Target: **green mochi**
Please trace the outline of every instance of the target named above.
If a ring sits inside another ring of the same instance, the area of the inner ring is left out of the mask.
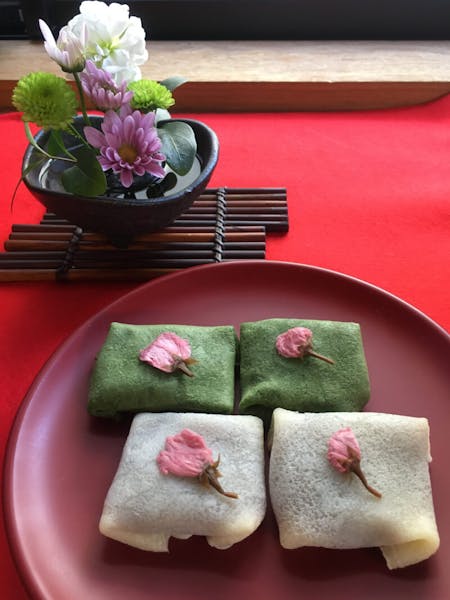
[[[305,320],[276,318],[255,322],[242,323],[240,333],[240,369],[241,401],[239,407],[239,413],[256,415],[268,422],[274,408],[279,407],[300,412],[349,412],[362,410],[370,396],[370,385],[360,328],[358,323],[315,320]],[[278,335],[294,327],[308,327],[313,333],[313,350],[334,360],[334,366],[310,355],[303,358],[285,358],[278,354],[275,344]]]
[[[232,413],[234,405],[234,391],[235,367],[238,342],[234,328],[230,326],[209,327],[181,325],[132,325],[120,323],[112,323],[105,341],[96,359],[89,386],[88,412],[95,416],[114,418],[123,413],[152,412],[187,412]],[[158,335],[168,330],[189,341],[193,358],[198,362],[190,367],[195,376],[190,377],[179,371],[167,373],[157,369],[139,359],[139,352],[155,340]]]

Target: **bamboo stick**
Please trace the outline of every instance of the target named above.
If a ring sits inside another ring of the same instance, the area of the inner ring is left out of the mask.
[[[129,254],[133,252],[148,251],[152,252],[160,250],[173,250],[194,252],[198,250],[212,250],[214,247],[214,242],[155,242],[149,241],[140,249],[132,248],[117,248],[111,245],[103,251],[118,254],[123,252]],[[264,250],[266,246],[265,241],[254,241],[250,240],[242,242],[235,242],[225,239],[224,246],[229,250],[238,250],[242,249],[251,250]],[[47,258],[46,254],[53,255],[57,252],[64,256],[64,251],[51,251],[31,252],[19,250],[14,250],[15,258],[20,258],[19,254],[24,254],[23,258],[30,257]],[[17,238],[11,235],[10,240],[39,240],[43,241],[47,240],[51,241],[53,238],[42,238],[36,234],[26,238]],[[93,244],[90,249],[96,252],[102,251]],[[0,261],[3,255],[0,252]],[[65,241],[70,242],[70,237]]]
[[[155,258],[172,258],[189,256],[196,257],[211,257],[215,247],[213,243],[197,243],[194,248],[192,245],[180,244],[176,247],[168,245],[152,247],[147,247],[141,250],[137,249],[116,249],[112,247],[101,250],[94,249],[90,250],[78,249],[75,254],[78,262],[110,261],[114,262],[123,261],[151,260]],[[16,265],[23,266],[41,261],[54,261],[60,264],[67,256],[67,246],[65,250],[55,251],[27,251],[19,250],[0,253],[0,268],[11,268]],[[265,244],[261,242],[245,242],[237,244],[224,242],[223,256],[236,257],[246,257],[263,258],[265,254]]]
[[[276,187],[272,188],[209,188],[196,198],[195,202],[205,199],[213,198],[217,199],[217,195],[220,193],[224,195],[227,201],[240,200],[244,200],[248,202],[252,202],[260,200],[285,200],[287,197],[287,192],[286,188],[280,188]]]
[[[263,197],[257,200],[251,200],[250,202],[243,197],[237,197],[238,199],[231,199],[227,197],[226,200],[226,205],[231,208],[238,207],[273,207],[288,207],[285,199],[281,198],[277,199],[272,197],[267,197],[267,200]],[[205,196],[200,199],[195,201],[191,207],[186,210],[191,210],[194,208],[204,208],[217,207],[217,200],[215,196]]]
[[[11,230],[12,233],[27,232],[49,232],[47,233],[55,232],[53,233],[62,232],[72,232],[76,230],[77,226],[66,222],[62,224],[13,224]]]
[[[46,232],[50,233],[55,232],[61,232],[72,233],[77,229],[76,225],[71,224],[61,219],[57,221],[53,220],[50,224],[46,222],[39,224],[16,224],[12,226],[12,233],[27,232]],[[186,226],[174,226],[170,225],[157,233],[181,233],[185,232],[194,233],[215,233],[215,226],[190,226],[188,230]],[[225,225],[225,231],[230,232],[248,231],[249,232],[262,232],[264,227],[262,224],[244,227],[238,225],[234,223]],[[137,234],[134,239],[151,239],[154,234],[154,233]],[[106,239],[104,234],[94,233],[85,231],[82,236],[101,236]]]
[[[46,251],[67,250],[68,239],[62,240],[49,238],[39,239],[10,239],[4,242],[5,250],[13,252],[18,250],[25,251]],[[181,233],[167,234],[162,233],[153,235],[153,241],[176,241],[211,242],[215,242],[215,233]],[[264,232],[230,232],[225,234],[225,240],[242,243],[247,241],[258,242],[263,242],[265,239]],[[82,238],[79,244],[79,248],[87,248],[106,249],[111,248],[111,244],[107,243],[106,238],[94,235]],[[146,247],[146,239],[136,239],[130,244],[129,249],[142,249]]]
[[[180,232],[170,233],[162,238],[159,234],[154,236],[138,236],[133,240],[136,242],[145,242],[148,244],[155,244],[159,245],[164,244],[183,244],[188,248],[196,248],[192,244],[201,243],[209,243],[209,239],[201,240],[197,242],[191,240],[192,235],[206,234],[210,236],[216,231],[186,231],[185,238],[188,237],[188,242],[180,238]],[[37,231],[23,232],[11,232],[9,239],[17,241],[24,240],[49,241],[59,241],[70,242],[73,238],[73,232],[59,232]],[[80,237],[80,241],[88,243],[97,241],[106,242],[108,237],[97,234],[84,233]],[[243,242],[247,241],[245,232],[228,232],[225,229],[225,233],[226,240],[231,242],[232,239],[237,239],[237,244],[242,237]],[[249,232],[249,239],[259,240],[264,235],[264,231]],[[239,233],[239,237],[233,234]]]
[[[35,251],[37,252],[20,251],[12,252],[14,253],[6,252],[0,253],[0,265],[4,262],[12,259],[25,261],[30,260],[40,260],[53,259],[57,260],[62,259],[66,256],[66,250],[62,250],[60,251],[47,251],[43,252]]]
[[[274,232],[287,232],[289,227],[288,218],[281,220],[267,220],[261,221],[264,225],[267,231]],[[190,226],[199,226],[203,223],[206,225],[211,225],[214,221],[208,220],[195,219],[197,220],[189,220]],[[254,224],[255,220],[240,220],[234,222],[242,227],[246,227]],[[180,224],[188,221],[181,219],[174,222],[176,224]]]
[[[284,209],[280,211],[276,210],[263,213],[259,210],[252,212],[233,212],[229,213],[225,211],[224,221],[226,227],[239,227],[264,226],[268,231],[273,228],[281,230],[287,230],[288,226],[288,212]],[[183,223],[189,223],[189,227],[208,227],[212,230],[216,225],[216,216],[215,212],[187,212],[177,217],[170,226],[160,231],[168,233],[173,232],[177,227],[179,232],[186,231],[186,227],[180,228]],[[67,227],[65,220],[54,220],[53,223],[58,224],[62,231],[75,231],[75,227],[71,226]],[[15,232],[19,232],[16,228]]]
[[[35,240],[46,241],[44,240],[70,242],[73,236],[73,232],[43,232],[37,231],[35,232],[12,232],[9,237],[9,240]]]
[[[75,230],[72,228],[50,229],[39,226],[35,228],[21,228],[15,227],[10,234],[9,239],[40,239],[67,240],[72,238]],[[238,215],[229,215],[227,218],[228,222],[242,225],[245,222],[250,226],[258,224],[265,227],[269,224],[282,226],[287,225],[288,221],[287,215],[266,214],[240,214]],[[200,233],[200,231],[190,231],[190,226],[198,226],[205,225],[211,232],[215,231],[216,220],[213,214],[203,213],[205,214],[194,214],[184,215],[176,219],[175,223],[180,224],[185,223],[184,231],[188,234],[193,233]],[[88,240],[92,239],[99,234],[92,234],[88,232],[82,234],[82,240]],[[181,232],[176,232],[164,230],[160,233],[172,234]],[[145,238],[151,241],[157,234],[147,234],[152,237]],[[143,240],[143,236],[136,236],[135,239]]]
[[[273,203],[260,203],[250,206],[246,203],[232,204],[227,202],[226,209],[226,215],[239,214],[258,214],[268,212],[268,213],[287,214],[287,206],[283,203],[276,205]],[[217,206],[212,203],[200,203],[192,206],[182,214],[184,215],[195,214],[216,214],[217,210],[216,211]]]
[[[105,256],[83,256],[76,254],[71,263],[72,267],[95,268],[104,268],[156,267],[180,266],[180,268],[209,262],[214,256],[212,250],[207,252],[199,252],[188,255],[165,254],[155,255],[124,256],[118,257],[110,253]],[[58,258],[49,258],[22,259],[0,257],[0,269],[25,269],[58,268],[63,266],[65,255]],[[265,252],[260,250],[238,251],[226,251],[221,252],[221,260],[248,259],[265,259]]]
[[[170,265],[175,264],[179,264],[182,266],[191,266],[185,261],[193,260],[196,264],[210,261],[214,256],[212,251],[201,251],[196,253],[186,254],[161,253],[149,255],[131,256],[115,257],[110,255],[97,257],[83,256],[76,254],[73,261],[74,266],[96,266],[100,265],[105,266],[117,266],[121,265],[126,266],[140,266],[144,265],[151,266],[157,266],[161,263]],[[224,250],[220,253],[223,260],[238,259],[262,259],[266,256],[264,251],[256,250],[243,251],[245,250],[233,251]]]
[[[0,260],[0,270],[15,270],[15,269],[28,271],[38,269],[58,269],[62,264],[65,258],[63,257],[59,259],[50,258],[46,259],[30,259],[26,260],[20,259],[4,259]]]
[[[244,195],[248,196],[266,194],[282,194],[286,195],[286,189],[281,187],[241,188],[229,188],[225,186],[222,188],[207,188],[203,194],[208,193],[216,194],[224,190],[227,195]]]
[[[180,270],[175,268],[153,268],[131,269],[122,270],[118,269],[72,269],[65,273],[59,276],[55,269],[42,268],[33,270],[19,269],[4,270],[0,268],[0,282],[47,281],[61,280],[74,281],[127,281],[148,280]]]
[[[246,212],[234,213],[226,213],[224,218],[225,222],[238,222],[245,221],[254,225],[272,221],[287,222],[288,218],[286,212],[281,212],[273,211],[265,213],[257,212]],[[209,212],[188,212],[190,213],[185,213],[176,218],[174,223],[198,221],[216,222],[216,217],[215,213]]]
[[[71,269],[65,273],[58,274],[57,270],[44,268],[42,269],[0,269],[0,282],[47,281],[61,280],[66,281],[146,281],[164,275],[177,272],[185,267],[177,267],[157,268],[153,267],[147,268],[138,268],[121,269],[113,268],[109,269],[85,268],[77,268]]]

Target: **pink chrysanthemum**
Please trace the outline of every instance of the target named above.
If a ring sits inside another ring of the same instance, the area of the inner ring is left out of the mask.
[[[161,163],[166,157],[160,152],[161,143],[154,125],[154,113],[143,114],[138,111],[132,111],[129,105],[123,105],[119,114],[110,109],[106,112],[101,126],[102,132],[90,126],[84,128],[84,133],[88,141],[92,146],[100,149],[100,155],[98,159],[104,171],[112,169],[114,173],[120,174],[120,180],[123,186],[128,188],[133,184],[133,174],[141,176],[146,172],[161,178],[166,175]]]
[[[128,104],[133,96],[133,91],[127,91],[127,82],[125,81],[118,85],[113,81],[111,76],[107,71],[97,68],[92,60],[88,60],[84,71],[80,74],[83,90],[97,108],[105,112],[110,109],[113,110],[119,109],[123,104]]]

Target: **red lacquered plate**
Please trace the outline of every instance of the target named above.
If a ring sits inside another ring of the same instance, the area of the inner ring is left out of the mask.
[[[150,282],[105,308],[81,327],[57,351],[38,376],[21,408],[8,445],[4,493],[7,528],[12,550],[27,589],[34,598],[50,600],[106,599],[157,600],[284,599],[404,599],[417,598],[434,600],[447,597],[450,586],[450,547],[447,534],[450,529],[448,446],[450,371],[449,367],[450,339],[446,332],[420,312],[386,292],[354,278],[318,268],[278,262],[243,261],[199,267]],[[90,418],[86,411],[88,380],[94,357],[102,344],[111,321],[146,323],[232,324],[272,317],[291,317],[355,321],[361,324],[373,391],[367,410],[429,417],[433,458],[431,472],[437,519],[442,539],[440,551],[425,563],[389,573],[379,549],[336,551],[320,549],[283,550],[278,544],[277,529],[270,509],[261,527],[251,537],[225,552],[210,548],[202,537],[172,541],[170,554],[160,555],[142,552],[100,536],[98,522],[105,495],[115,472],[130,422],[112,423]]]

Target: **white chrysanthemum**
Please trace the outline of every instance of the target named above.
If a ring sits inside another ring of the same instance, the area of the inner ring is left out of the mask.
[[[56,41],[50,29],[44,20],[39,19],[39,25],[43,36],[45,40],[44,45],[47,52],[51,59],[55,61],[59,64],[63,71],[71,73],[80,72],[84,69],[85,65],[84,50],[86,29],[82,26],[79,35],[75,36],[67,27],[63,27],[59,33],[58,40]]]
[[[127,81],[133,81],[141,78],[139,66],[145,63],[148,57],[145,41],[145,33],[140,19],[134,16],[130,17],[128,5],[115,3],[108,5],[96,0],[84,0],[80,6],[80,13],[68,22],[68,28],[76,35],[80,34],[84,25],[86,29],[86,36],[85,57],[94,61],[96,65],[109,72],[117,84]]]

